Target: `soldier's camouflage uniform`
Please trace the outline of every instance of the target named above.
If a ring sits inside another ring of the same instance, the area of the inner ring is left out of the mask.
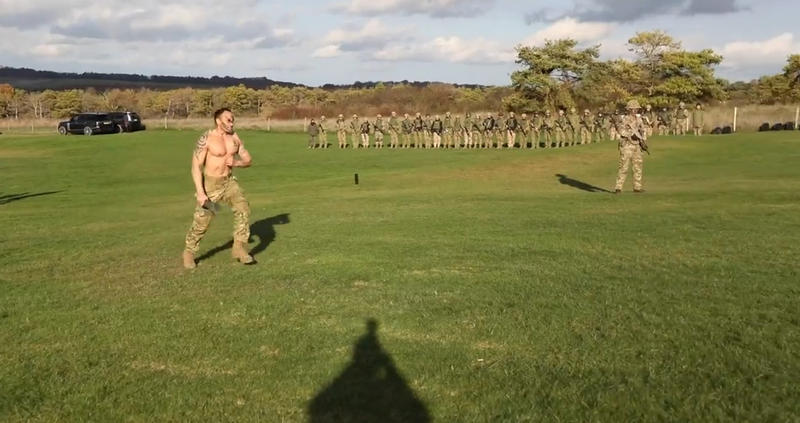
[[[594,118],[589,110],[585,110],[581,118],[580,125],[580,142],[582,145],[591,143],[592,141],[594,130]]]
[[[403,120],[401,123],[401,128],[403,136],[402,148],[410,148],[411,144],[411,138],[414,131],[414,126],[413,122],[409,119],[408,115],[405,115]]]
[[[557,147],[561,147],[569,144],[566,140],[566,136],[569,126],[567,118],[563,111],[560,110],[558,115],[555,121],[555,136]]]
[[[317,144],[318,148],[327,148],[328,146],[327,134],[325,126],[325,122],[326,120],[324,116],[322,116],[317,124],[319,131],[319,143]]]
[[[636,192],[642,190],[643,167],[643,157],[641,148],[638,140],[634,139],[634,133],[646,138],[646,128],[641,117],[629,114],[622,117],[616,128],[620,138],[619,145],[620,156],[618,166],[618,173],[616,181],[615,190],[622,190],[627,174],[629,168],[632,163],[633,169],[633,187]]]
[[[414,144],[415,148],[423,148],[425,125],[424,121],[420,115],[418,114],[415,118],[413,122],[414,126],[414,132],[415,138]]]
[[[567,137],[570,139],[564,144],[574,145],[578,142],[579,138],[580,124],[580,117],[577,113],[573,107],[567,117],[568,124]]]
[[[338,143],[340,148],[345,148],[347,143],[346,138],[346,123],[343,118],[339,118],[336,122],[337,132]]]
[[[541,140],[541,133],[543,124],[543,119],[540,113],[536,112],[532,117],[530,124],[531,135],[532,141],[532,148],[536,149],[539,147]]]
[[[373,125],[373,130],[375,141],[375,148],[383,148],[383,142],[385,127],[382,117],[378,116],[376,120]]]
[[[450,113],[447,112],[443,120],[443,127],[444,125],[443,134],[444,144],[445,148],[453,148],[453,121]]]
[[[551,148],[553,143],[553,137],[556,125],[555,120],[549,110],[547,110],[543,119],[542,129],[544,133],[545,148]]]
[[[360,143],[360,128],[361,126],[358,117],[353,117],[350,122],[350,131],[351,135],[352,147],[354,150],[357,149]]]
[[[398,135],[400,128],[396,117],[393,113],[389,118],[388,124],[388,128],[390,135],[390,148],[398,148]]]
[[[224,177],[212,177],[205,175],[203,181],[205,191],[210,201],[228,205],[232,209],[234,218],[233,235],[234,241],[247,244],[250,236],[249,219],[250,211],[248,202],[235,177],[231,175]],[[185,238],[185,250],[196,256],[199,249],[199,244],[207,230],[214,216],[213,211],[197,206],[194,213],[192,224]]]

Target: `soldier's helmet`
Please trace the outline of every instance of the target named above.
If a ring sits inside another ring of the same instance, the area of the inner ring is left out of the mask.
[[[562,115],[564,114],[564,109],[559,109],[558,112],[561,116]]]
[[[343,118],[344,117],[343,114],[339,114],[338,116],[339,118]]]
[[[679,107],[685,107],[685,103],[681,101],[679,104]]]
[[[585,109],[584,112],[584,114],[590,114],[590,110],[589,109]]]
[[[527,118],[527,114],[526,113],[522,113],[521,116],[523,118]]]
[[[511,117],[514,117],[515,115],[515,114],[513,111],[509,113],[510,118]]]
[[[381,118],[383,116],[381,114],[377,114],[377,118]]]
[[[450,111],[446,112],[446,116],[450,116],[452,114],[449,112]]]
[[[416,114],[417,117],[420,117],[421,115],[420,111],[419,113],[418,111]]]
[[[573,113],[575,113],[576,110],[573,106],[571,109],[570,107],[570,112]]]
[[[354,115],[351,117],[356,118],[359,116],[357,114],[352,114]]]
[[[626,105],[626,109],[631,110],[638,110],[641,108],[637,100],[629,100]]]
[[[653,107],[649,104],[648,104],[645,106],[646,110],[649,110]]]
[[[545,115],[549,115],[547,116],[551,115],[551,111],[549,109],[545,111]]]
[[[392,111],[391,114],[392,116],[396,116],[396,112],[394,111]]]
[[[323,114],[320,118],[321,120],[325,120],[326,118]]]

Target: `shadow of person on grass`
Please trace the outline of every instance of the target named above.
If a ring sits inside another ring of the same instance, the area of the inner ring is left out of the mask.
[[[601,192],[610,193],[612,192],[603,188],[591,185],[584,182],[573,179],[565,175],[561,174],[554,175],[559,178],[559,183],[566,185],[582,190],[589,192]]]
[[[36,193],[31,193],[27,192],[16,194],[12,194],[0,195],[0,205],[4,205],[12,202],[24,199],[29,198],[48,195],[54,194],[62,192],[62,190],[57,191],[52,191]]]
[[[425,406],[410,388],[395,366],[391,357],[382,347],[377,336],[377,322],[370,318],[367,322],[367,332],[355,342],[351,363],[334,380],[311,400],[308,407],[309,423],[355,422],[386,423],[412,422],[425,423],[430,422],[430,417]]]
[[[252,241],[254,236],[258,238],[259,242],[250,252],[253,257],[266,250],[271,243],[275,240],[276,234],[274,226],[290,223],[289,213],[284,213],[278,215],[263,219],[255,222],[250,225],[250,241]],[[198,263],[204,260],[208,259],[221,252],[232,248],[233,240],[224,244],[213,248],[196,259]]]

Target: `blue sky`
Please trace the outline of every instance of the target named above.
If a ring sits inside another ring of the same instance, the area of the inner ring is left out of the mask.
[[[322,1],[224,0],[105,0],[101,2],[62,0],[0,0],[0,65],[75,72],[109,72],[206,76],[266,76],[273,79],[315,85],[374,80],[433,80],[446,82],[507,85],[514,69],[514,47],[520,44],[539,45],[546,39],[571,37],[586,45],[600,44],[602,58],[630,57],[625,44],[637,31],[663,29],[689,49],[711,48],[725,57],[716,74],[731,80],[748,80],[761,75],[779,73],[789,53],[800,53],[800,2],[787,0],[569,0],[557,2],[497,0],[328,0]]]

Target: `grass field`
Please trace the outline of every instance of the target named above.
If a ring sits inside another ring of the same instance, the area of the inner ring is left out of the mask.
[[[266,422],[391,421],[486,422],[557,421],[800,422],[800,133],[774,133],[692,138],[654,138],[645,165],[645,195],[609,195],[616,172],[617,147],[610,142],[568,149],[527,151],[306,150],[304,135],[244,131],[241,135],[254,158],[254,166],[236,173],[250,200],[255,266],[237,266],[229,256],[231,211],[221,212],[201,245],[202,260],[194,272],[181,269],[180,255],[194,206],[188,163],[197,131],[151,131],[109,136],[0,136],[0,421],[261,421]]]

